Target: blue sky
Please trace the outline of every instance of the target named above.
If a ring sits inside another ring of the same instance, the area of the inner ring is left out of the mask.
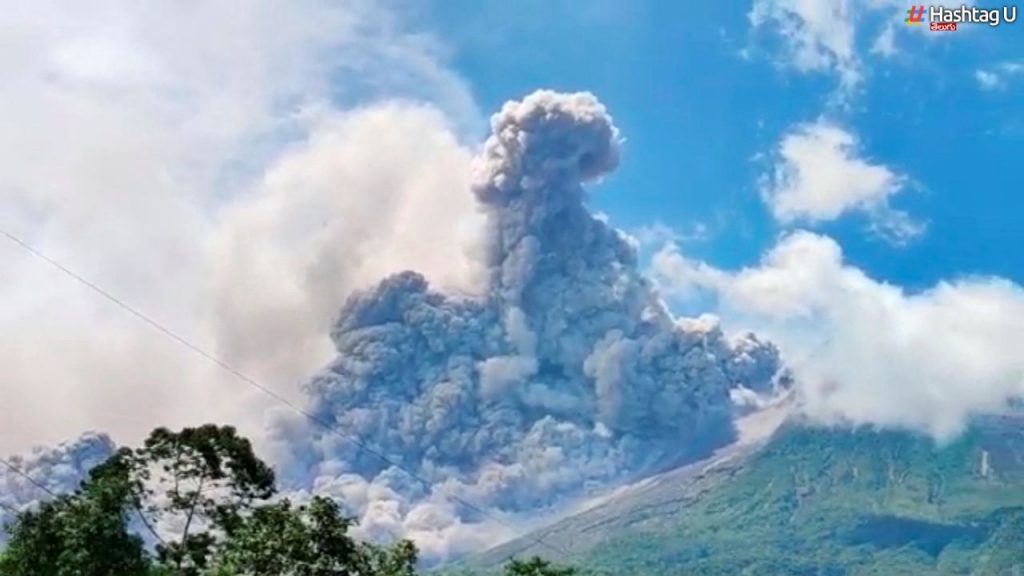
[[[230,2],[201,2],[186,12],[171,0],[143,4],[117,0],[88,5],[59,1],[0,12],[0,63],[6,78],[0,121],[0,226],[260,380],[302,397],[296,384],[332,357],[329,324],[350,292],[400,270],[416,269],[441,285],[469,286],[476,262],[462,249],[473,240],[477,206],[468,190],[470,165],[488,131],[481,117],[539,88],[592,91],[606,104],[626,139],[622,164],[593,194],[592,206],[647,242],[648,268],[677,313],[719,313],[726,328],[751,328],[779,345],[813,394],[839,385],[844,393],[818,407],[864,421],[952,430],[965,411],[998,409],[1006,398],[1024,396],[1024,363],[1015,344],[1024,338],[1024,265],[1012,247],[1021,244],[1018,158],[1024,136],[1020,94],[1024,87],[1024,23],[939,34],[903,23],[908,6],[897,0],[754,0],[693,3],[423,0],[380,3],[321,0],[245,0],[246,18]],[[136,438],[154,422],[241,421],[257,411],[237,401],[237,382],[182,351],[9,243],[0,246],[0,314],[3,381],[25,383],[9,394],[0,414],[18,433],[0,439],[0,450],[58,441],[90,428]],[[809,336],[805,317],[818,321]]]
[[[878,279],[917,289],[960,275],[998,275],[1017,281],[1024,279],[1024,263],[1011,246],[1024,244],[1017,191],[1024,189],[1018,162],[1024,147],[1023,75],[1017,65],[1024,61],[1024,23],[941,33],[909,28],[902,20],[907,8],[898,4],[875,8],[856,2],[817,21],[801,12],[800,3],[759,1],[783,16],[756,27],[751,22],[751,2],[679,3],[596,2],[580,9],[579,3],[527,1],[511,4],[437,0],[425,12],[425,22],[451,47],[451,66],[465,76],[484,111],[539,87],[594,91],[610,109],[628,142],[622,167],[593,198],[593,204],[627,230],[660,222],[687,236],[698,226],[706,229],[703,239],[684,242],[686,253],[728,268],[754,263],[783,229],[760,198],[758,180],[770,168],[771,152],[794,125],[828,119],[855,137],[859,156],[904,177],[904,187],[890,198],[890,206],[927,225],[926,232],[898,246],[869,233],[865,215],[853,213],[811,225],[839,241],[848,261]],[[843,64],[834,62],[806,71],[795,65],[786,41],[801,34],[821,42],[820,49],[828,57],[829,35],[853,30],[852,53],[862,79],[851,91],[838,88]],[[888,26],[892,31],[892,51],[884,55],[871,49]],[[1002,69],[995,86],[982,85],[977,74]],[[798,23],[790,34],[781,27],[782,18]]]

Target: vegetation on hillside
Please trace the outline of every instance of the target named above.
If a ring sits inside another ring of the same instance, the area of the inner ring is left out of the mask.
[[[596,512],[566,520],[546,530],[547,540],[570,552],[574,564],[610,575],[679,576],[755,575],[780,576],[916,576],[933,575],[1024,576],[1024,432],[1020,420],[980,423],[951,443],[937,445],[929,438],[896,431],[814,429],[791,426],[746,461],[705,474],[658,497],[618,503],[607,516]],[[530,546],[509,547],[517,554],[546,554],[545,548]]]
[[[58,497],[21,513],[8,528],[9,544],[0,557],[0,576],[414,576],[417,572],[417,548],[407,540],[385,547],[355,540],[349,534],[352,522],[333,499],[316,497],[301,505],[277,498],[273,471],[255,455],[250,443],[230,427],[206,426],[174,432],[161,428],[154,431],[140,449],[123,449],[97,468],[75,493]],[[512,560],[505,568],[506,576],[573,576],[577,571],[536,558],[525,561]],[[173,534],[155,527],[176,526]],[[156,544],[148,547],[140,533]]]
[[[606,533],[571,552],[574,563],[600,576],[630,575],[909,576],[927,575],[1016,576],[1024,573],[1024,431],[1018,426],[977,427],[953,443],[937,446],[926,438],[895,432],[789,429],[744,463],[701,479],[664,500],[638,502],[634,513],[620,507],[614,522],[598,522]],[[273,471],[255,455],[250,444],[230,427],[206,426],[174,432],[158,428],[140,449],[124,449],[95,469],[76,493],[62,496],[23,513],[10,525],[8,547],[0,558],[0,576],[416,576],[418,551],[410,541],[384,546],[358,541],[349,534],[353,524],[336,501],[319,497],[299,504],[277,497]],[[512,576],[574,576],[582,573],[533,557],[486,570]],[[562,532],[593,533],[594,526],[570,523]],[[528,548],[516,555],[543,556],[544,550]]]

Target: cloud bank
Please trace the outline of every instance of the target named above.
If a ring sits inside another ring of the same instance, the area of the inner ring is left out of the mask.
[[[1024,399],[1024,359],[1015,345],[1024,335],[1024,288],[1003,278],[979,277],[945,281],[916,294],[871,278],[864,272],[844,262],[841,248],[831,238],[800,230],[785,237],[765,255],[758,265],[731,272],[686,258],[676,247],[668,246],[653,260],[654,275],[667,292],[687,297],[702,292],[716,295],[721,316],[731,322],[752,328],[778,345],[792,374],[803,411],[815,421],[830,424],[863,424],[919,430],[945,441],[959,433],[974,415],[1005,412]]]
[[[416,265],[439,283],[473,286],[460,243],[472,244],[475,208],[467,193],[472,152],[459,135],[482,124],[466,84],[446,68],[439,41],[415,30],[378,3],[307,0],[216,1],[191,3],[106,0],[85,5],[71,1],[46,0],[11,7],[0,14],[0,70],[5,80],[0,121],[0,226],[280,393],[297,398],[299,381],[332,356],[327,332],[339,304],[354,288],[375,282],[383,275]],[[119,442],[137,442],[156,422],[175,426],[211,421],[235,421],[250,435],[258,431],[265,402],[242,384],[5,240],[0,238],[0,377],[5,393],[0,405],[0,453],[22,451],[37,443],[55,443],[90,429],[104,430]]]

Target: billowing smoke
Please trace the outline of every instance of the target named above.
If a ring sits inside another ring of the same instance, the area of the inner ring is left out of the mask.
[[[291,399],[298,391],[297,382],[332,357],[327,334],[333,314],[354,286],[368,286],[388,274],[414,266],[439,283],[459,274],[459,259],[448,242],[458,242],[462,222],[436,227],[437,215],[474,210],[471,195],[465,193],[473,151],[464,146],[463,134],[479,134],[484,123],[465,80],[448,67],[446,44],[396,3],[343,0],[225,0],[190,2],[186,10],[178,0],[106,0],[86,5],[76,0],[43,0],[0,9],[0,174],[0,227],[195,344]],[[156,423],[175,427],[228,421],[254,436],[265,401],[245,398],[246,386],[7,240],[0,237],[0,453],[22,452],[39,443],[53,444],[87,430],[102,430],[120,443],[137,444]],[[438,262],[417,248],[438,245],[452,258]]]
[[[491,544],[542,518],[575,495],[704,455],[735,438],[734,417],[780,386],[780,363],[777,349],[749,334],[727,339],[713,317],[674,319],[649,280],[638,271],[636,242],[585,208],[585,186],[617,168],[622,143],[610,116],[592,95],[541,91],[505,106],[492,120],[493,132],[475,163],[470,188],[487,223],[476,263],[487,278],[481,294],[468,295],[439,291],[418,272],[401,272],[347,298],[331,332],[337,358],[308,381],[309,411],[341,433],[328,432],[282,407],[270,411],[261,445],[294,498],[314,492],[338,496],[358,520],[361,534],[374,538],[414,537],[428,558],[439,559]],[[111,451],[108,439],[89,437],[48,455],[18,462],[25,471],[54,484],[54,491],[73,488],[85,470]],[[11,505],[22,505],[40,497],[11,474],[0,470],[0,491]]]
[[[506,105],[492,119],[493,132],[476,162],[472,189],[488,221],[484,258],[490,282],[482,298],[438,292],[417,272],[399,273],[348,299],[331,333],[338,357],[308,384],[314,414],[344,434],[327,433],[298,418],[274,417],[271,429],[285,479],[298,488],[338,494],[351,507],[365,533],[374,537],[413,536],[434,558],[474,548],[503,535],[493,530],[493,517],[475,514],[477,506],[501,516],[550,507],[566,496],[701,455],[734,439],[735,398],[770,392],[778,382],[779,358],[775,348],[748,334],[730,342],[711,318],[680,320],[672,317],[647,279],[638,272],[636,243],[585,208],[584,184],[598,180],[618,165],[621,141],[610,116],[592,95],[541,91]],[[367,451],[343,437],[356,437]]]
[[[0,544],[5,538],[4,526],[14,519],[13,511],[27,508],[56,494],[71,492],[84,480],[89,470],[111,456],[116,447],[110,438],[102,434],[86,433],[73,442],[62,443],[52,448],[37,448],[27,455],[5,458],[5,462],[15,468],[17,472],[0,463]]]

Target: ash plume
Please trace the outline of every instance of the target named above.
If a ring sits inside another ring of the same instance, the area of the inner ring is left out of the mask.
[[[283,476],[295,489],[338,494],[360,520],[360,529],[372,537],[410,536],[419,541],[428,557],[440,558],[489,543],[485,530],[470,527],[494,520],[476,513],[475,505],[503,516],[555,506],[568,496],[703,455],[734,439],[735,398],[770,393],[779,382],[780,363],[776,348],[750,334],[728,340],[713,318],[675,319],[638,268],[636,242],[586,209],[584,184],[599,180],[618,166],[622,142],[609,114],[592,94],[540,91],[506,105],[491,119],[492,132],[475,163],[472,189],[488,222],[482,257],[489,281],[484,296],[468,297],[435,291],[420,273],[404,272],[382,280],[375,288],[354,294],[345,303],[331,333],[338,357],[307,384],[313,413],[372,449],[368,450],[283,414],[271,418],[269,443],[282,463]]]
[[[38,447],[29,454],[4,458],[5,462],[16,468],[18,473],[4,465],[0,465],[0,531],[0,545],[4,542],[6,534],[2,528],[15,519],[12,510],[27,509],[48,498],[52,495],[73,492],[87,476],[90,469],[103,462],[115,452],[115,445],[107,435],[95,433],[86,433],[73,442],[62,443],[52,448]]]
[[[618,166],[623,142],[609,114],[592,94],[539,91],[517,102],[509,102],[491,119],[492,132],[475,161],[470,190],[487,222],[477,264],[485,271],[486,287],[473,297],[434,289],[420,272],[406,271],[383,279],[373,288],[353,293],[343,305],[330,334],[337,357],[306,383],[310,412],[343,434],[329,433],[281,406],[264,415],[266,435],[258,440],[290,497],[301,498],[313,493],[337,496],[357,519],[360,535],[380,540],[409,536],[433,562],[494,544],[587,492],[703,456],[736,438],[734,418],[786,384],[777,348],[749,333],[727,338],[715,318],[677,319],[667,309],[650,280],[638,270],[637,242],[588,210],[584,185],[598,181]],[[104,436],[88,435],[76,442],[14,462],[58,493],[73,490],[87,471],[111,453],[114,445]],[[25,506],[45,495],[11,472],[0,469],[0,496],[9,507]]]

